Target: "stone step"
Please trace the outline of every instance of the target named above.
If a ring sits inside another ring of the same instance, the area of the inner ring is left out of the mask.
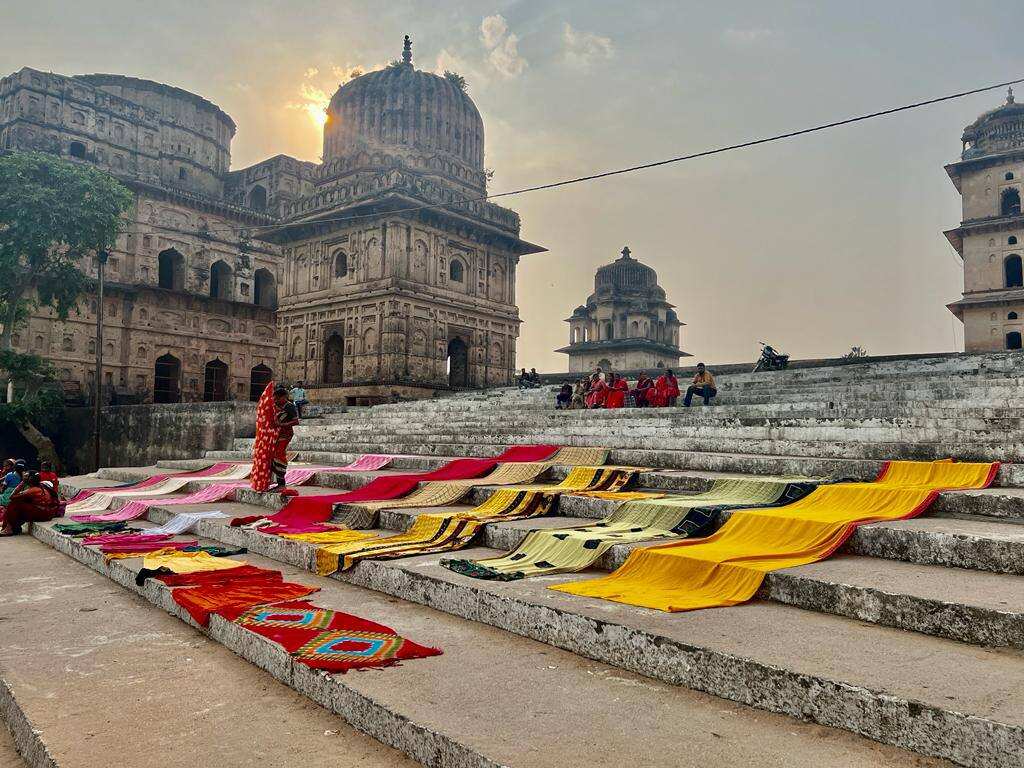
[[[740,438],[730,439],[655,437],[633,437],[628,429],[621,432],[609,431],[584,437],[569,436],[557,430],[512,434],[472,435],[472,441],[466,441],[464,435],[433,439],[429,435],[404,437],[376,434],[336,441],[297,436],[290,449],[302,452],[393,453],[435,455],[495,455],[510,444],[553,443],[577,446],[606,447],[620,455],[689,454],[702,453],[771,456],[784,455],[812,462],[821,459],[898,459],[931,460],[954,456],[964,461],[1024,461],[1024,444],[1019,442],[946,440],[930,442],[911,440],[904,442],[850,442],[836,439],[809,441]],[[232,442],[233,451],[251,451],[252,439],[238,438]],[[689,464],[675,463],[661,466],[683,468]]]
[[[979,519],[1019,524],[1024,523],[1024,488],[990,488],[980,490],[941,492],[927,515],[968,519]],[[653,471],[640,471],[636,485],[640,489],[670,493],[704,492],[711,488],[715,480],[751,476],[729,473],[690,471]],[[409,462],[407,467],[392,467],[386,472],[316,473],[311,480],[311,484],[300,490],[305,493],[327,493],[358,488],[377,477],[397,471],[422,471],[437,468],[444,460],[425,457],[403,457]],[[63,493],[70,499],[82,488],[104,484],[103,480],[119,482],[137,482],[161,470],[151,468],[103,468],[92,478],[73,477],[62,480]],[[572,510],[569,514],[578,517],[594,519],[605,516],[617,503],[588,497],[564,495],[562,507]],[[570,467],[556,466],[538,477],[538,482],[558,482],[568,474]],[[216,480],[196,479],[183,487],[179,493],[193,492]],[[493,488],[485,486],[473,497],[477,503],[482,502]],[[270,494],[269,499],[278,500],[277,494]]]
[[[611,449],[608,464],[627,466],[640,466],[689,472],[693,471],[737,475],[793,475],[840,478],[866,481],[875,478],[885,462],[872,459],[826,459],[811,457],[753,455],[740,453],[617,450]],[[422,469],[432,469],[452,458],[460,456],[494,456],[508,445],[490,446],[465,445],[462,452],[444,452],[449,446],[434,446],[430,453],[418,454],[423,462]],[[334,466],[349,463],[362,452],[303,450],[299,457],[304,460]],[[1001,487],[1024,487],[1024,464],[1003,463],[994,484]],[[208,451],[207,456],[212,459],[245,461],[251,458],[251,440],[245,448],[228,451]]]
[[[974,766],[1010,766],[1024,753],[1024,695],[1020,688],[1024,673],[1014,652],[985,649],[774,603],[757,602],[736,608],[673,615],[561,594],[543,588],[546,584],[582,577],[570,575],[505,584],[472,580],[438,567],[436,555],[394,561],[364,562],[338,579],[532,638],[654,678],[768,709],[862,733],[885,743],[906,745],[920,752]],[[199,533],[206,537],[211,527],[220,525],[215,540],[250,544],[250,551],[273,549],[273,559],[304,567],[311,565],[313,546],[225,526],[222,521],[202,521]],[[464,552],[467,557],[486,556],[494,551],[475,549]],[[231,514],[246,507],[233,504]]]
[[[719,765],[792,766],[792,755],[814,754],[814,766],[897,766],[915,758],[901,750],[873,745],[859,737],[743,707],[657,681],[645,680],[581,657],[428,608],[391,600],[358,587],[285,569],[286,577],[321,588],[314,598],[318,604],[381,621],[407,636],[443,647],[444,655],[415,661],[375,674],[323,675],[293,662],[281,649],[234,624],[213,616],[207,635],[382,742],[394,745],[426,766],[520,766],[560,768],[567,765],[617,765],[631,759],[653,767],[685,765],[694,753]],[[152,579],[141,589],[133,583],[139,559],[114,561],[107,567],[98,553],[52,531],[47,525],[36,525],[32,534],[183,620],[188,618],[170,599],[168,589]],[[761,709],[793,708],[774,692],[768,696],[759,691]],[[681,721],[696,731],[683,742],[678,736]],[[272,568],[275,562],[249,554],[246,561]],[[580,738],[565,738],[567,721]],[[630,718],[633,728],[620,728],[623,716]],[[957,750],[973,761],[983,755]],[[828,717],[841,722],[847,719],[838,711]],[[337,750],[323,750],[336,762]]]
[[[0,712],[31,767],[76,768],[118,765],[136,768],[180,768],[184,766],[238,766],[256,761],[270,765],[337,766],[337,753],[366,768],[407,768],[413,761],[354,729],[219,644],[127,592],[114,587],[108,579],[30,537],[22,536],[4,541],[4,556],[0,561],[0,579],[6,587],[0,598],[0,646],[3,652]],[[0,766],[14,766],[0,749]]]

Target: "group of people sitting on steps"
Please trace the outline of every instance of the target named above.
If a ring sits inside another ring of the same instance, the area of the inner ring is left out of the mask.
[[[672,370],[666,370],[654,380],[642,372],[633,386],[623,377],[613,372],[605,373],[599,365],[589,377],[580,379],[575,385],[565,380],[556,396],[556,409],[585,409],[635,407],[675,407],[681,393],[678,381]],[[687,389],[683,401],[684,407],[690,407],[694,395],[701,397],[705,406],[709,405],[717,393],[715,378],[703,363],[699,363],[691,384]]]
[[[21,532],[22,525],[27,522],[43,522],[62,515],[63,506],[59,498],[58,477],[48,462],[41,461],[39,471],[29,470],[24,460],[10,458],[5,460],[0,475],[0,536],[12,536]]]

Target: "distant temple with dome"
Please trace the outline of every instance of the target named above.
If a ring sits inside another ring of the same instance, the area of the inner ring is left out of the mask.
[[[599,268],[596,273],[594,293],[566,320],[570,327],[570,344],[555,351],[569,355],[569,372],[586,372],[599,365],[606,370],[632,371],[640,369],[669,368],[677,365],[680,358],[689,355],[680,348],[680,322],[672,304],[667,301],[665,291],[659,286],[655,270],[634,259],[629,248],[624,247],[618,259]]]

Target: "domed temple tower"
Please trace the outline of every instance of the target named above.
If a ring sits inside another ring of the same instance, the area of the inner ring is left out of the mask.
[[[516,269],[520,256],[545,250],[519,239],[520,218],[512,211],[485,201],[484,125],[461,80],[415,69],[410,40],[406,37],[402,59],[379,71],[363,74],[339,88],[328,106],[324,135],[323,164],[314,171],[312,191],[283,207],[284,224],[261,236],[281,245],[285,268],[279,315],[286,377],[324,386],[317,398],[367,403],[393,396],[425,397],[440,389],[484,387],[511,383],[515,363],[515,347],[520,322],[515,297]]]
[[[658,284],[656,271],[633,258],[629,249],[625,246],[619,259],[598,269],[595,276],[595,291],[588,298],[585,306],[580,305],[566,321],[570,324],[570,344],[555,351],[569,354],[569,372],[591,371],[597,364],[606,370],[631,370],[677,366],[680,357],[690,356],[679,348],[679,330],[682,325],[664,291]]]
[[[1024,326],[1024,274],[1021,261],[1024,254],[1024,219],[1021,208],[1021,188],[1024,177],[1024,105],[1016,104],[1011,88],[1004,104],[982,115],[964,130],[962,159],[945,167],[962,199],[962,221],[959,227],[944,233],[964,262],[964,296],[947,307],[964,323],[964,345],[967,352],[1022,348]]]

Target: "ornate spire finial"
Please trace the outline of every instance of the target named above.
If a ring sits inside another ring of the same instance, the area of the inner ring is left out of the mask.
[[[410,36],[405,34],[404,41],[402,59],[404,64],[411,65],[412,61],[412,45]]]
[[[626,246],[621,250],[621,255],[623,259],[629,260],[631,252],[628,246]]]
[[[1009,85],[1006,100],[1006,104],[1011,104],[1015,103],[1015,100],[1012,88],[1013,87]]]

